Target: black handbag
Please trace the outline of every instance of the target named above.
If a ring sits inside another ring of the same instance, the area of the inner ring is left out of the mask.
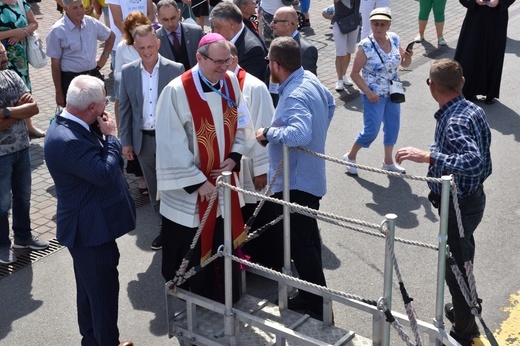
[[[335,3],[335,15],[333,21],[337,23],[341,33],[346,34],[355,30],[359,27],[361,21],[359,11],[359,0],[351,0],[354,1],[354,6],[352,10],[348,9],[341,1]],[[337,17],[343,12],[352,12],[348,15],[341,17]]]

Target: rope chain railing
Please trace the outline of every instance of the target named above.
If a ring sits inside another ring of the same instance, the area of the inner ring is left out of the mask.
[[[396,331],[400,337],[406,344],[408,346],[415,346],[411,341],[408,335],[405,333],[403,328],[401,324],[395,319],[384,298],[380,298],[377,304],[378,309],[382,311],[385,314],[386,320]]]
[[[293,203],[254,192],[249,191],[221,181],[219,184],[237,192],[264,199],[271,202],[283,205],[290,206],[293,211],[308,216],[346,228],[365,234],[382,238],[385,236],[377,232],[374,232],[345,224],[348,223],[359,225],[368,228],[379,230],[379,225],[360,220],[349,218],[310,208]],[[413,245],[438,251],[438,247],[434,245],[395,237],[395,241],[401,242],[409,245]]]
[[[264,195],[236,187],[219,179],[216,187],[212,194],[208,207],[200,223],[189,250],[183,259],[174,279],[168,282],[170,289],[183,283],[217,258],[222,256],[231,258],[235,262],[269,273],[275,276],[347,298],[355,300],[378,307],[385,313],[387,320],[393,327],[404,342],[408,345],[414,345],[404,331],[401,324],[394,318],[383,299],[378,302],[304,281],[300,279],[287,275],[223,252],[222,248],[203,262],[186,272],[187,267],[206,221],[220,190],[223,186],[237,192],[250,195],[262,199],[243,229],[248,232],[264,203],[268,201],[288,206],[295,212],[372,236],[385,237],[387,247],[390,251],[393,265],[395,269],[406,310],[417,345],[422,345],[417,323],[417,318],[412,304],[413,298],[409,297],[405,288],[395,253],[391,247],[386,227],[364,221],[344,217],[310,208],[268,196],[283,166],[283,161],[278,167]],[[450,252],[448,251],[447,258],[465,299],[468,304],[472,309],[473,314],[478,317],[486,332],[488,339],[496,344],[493,336],[485,324],[480,314],[479,304],[476,291],[476,282],[473,272],[472,260],[466,261],[464,265],[468,279],[469,288],[462,274]],[[407,179],[427,182],[442,183],[442,179],[404,174],[352,163],[302,148],[289,148],[293,150],[299,150],[306,153],[335,163],[373,172]],[[460,238],[464,239],[464,231],[457,193],[457,188],[452,178],[451,185],[451,192],[458,225]],[[282,219],[282,214],[275,219],[248,235],[246,242],[257,237]],[[438,246],[399,238],[393,240],[403,243],[438,250]],[[370,231],[357,227],[351,226],[345,223],[350,223],[378,230],[380,233]]]
[[[219,189],[217,186],[213,191],[207,208],[200,223],[196,233],[191,244],[190,243],[190,248],[184,257],[181,263],[179,268],[176,272],[176,276],[171,280],[170,289],[174,285],[178,286],[184,283],[187,279],[183,279],[188,265],[193,255],[193,251],[199,239],[208,217],[210,213],[214,203],[218,195]],[[221,178],[217,179],[217,183]]]
[[[246,223],[245,226],[245,230],[246,234],[249,234],[249,230],[250,230],[255,220],[264,204],[266,200],[264,198],[260,198],[260,201],[252,215]],[[262,196],[269,196],[271,192],[274,183],[283,169],[283,160],[281,160],[276,171],[268,185],[265,192]],[[248,241],[250,240],[248,235]],[[251,238],[254,239],[255,237]]]
[[[405,287],[403,278],[398,264],[396,256],[393,245],[392,247],[390,232],[383,222],[380,227],[381,229],[381,233],[385,234],[385,241],[386,247],[390,254],[393,265],[398,281],[401,294],[406,312],[410,322],[411,327],[417,346],[422,346],[422,342],[419,331],[415,309],[412,304],[413,300],[409,295]],[[408,340],[402,338],[405,342]],[[393,323],[391,324],[396,328]],[[397,332],[401,335],[401,333]]]
[[[341,165],[354,167],[360,169],[385,175],[397,177],[426,182],[442,183],[442,178],[436,178],[420,176],[416,176],[412,175],[395,172],[362,165],[345,161],[340,159],[323,154],[315,152],[309,150],[304,148],[299,147],[297,148],[290,148],[290,150],[298,150],[313,156],[315,156]]]
[[[461,246],[464,252],[462,258],[467,259],[464,264],[468,283],[467,285],[460,270],[456,264],[450,266],[459,284],[462,293],[468,305],[472,308],[472,312],[480,321],[490,342],[494,345],[498,345],[494,337],[487,327],[480,313],[481,309],[476,288],[476,280],[473,271],[473,264],[471,260],[467,258],[467,246],[464,241],[465,236],[460,209],[458,201],[457,188],[456,183],[452,177],[451,184],[451,193],[461,242]],[[348,162],[303,148],[291,148],[291,150],[299,150],[306,153],[338,164],[355,167],[360,169],[382,174],[399,177],[406,179],[438,183],[442,183],[442,179],[438,178],[424,177],[416,176],[383,170],[371,167]],[[448,250],[447,255],[447,261],[454,261],[450,252]]]
[[[243,245],[248,242],[254,239],[259,237],[261,235],[271,227],[273,226],[283,219],[283,215],[284,214],[280,215],[276,218],[255,230],[255,231],[248,234],[246,240],[241,244]]]

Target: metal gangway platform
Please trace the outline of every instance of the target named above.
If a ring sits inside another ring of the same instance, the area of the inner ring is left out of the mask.
[[[202,297],[180,288],[170,280],[165,287],[169,338],[177,337],[181,345],[348,345],[356,346],[367,345],[389,345],[391,326],[395,329],[404,345],[461,345],[444,330],[443,314],[444,302],[444,278],[445,272],[448,211],[441,212],[438,240],[438,245],[423,245],[438,250],[435,314],[433,324],[417,319],[406,293],[393,248],[394,240],[410,244],[415,242],[394,238],[396,214],[388,214],[380,225],[372,225],[364,221],[356,224],[378,229],[381,233],[366,231],[385,238],[385,253],[383,295],[376,301],[306,282],[292,276],[290,260],[290,212],[297,212],[342,226],[353,220],[300,206],[289,202],[289,187],[284,185],[284,197],[283,201],[242,190],[230,184],[230,172],[226,172],[217,182],[217,190],[223,188],[224,208],[224,243],[216,254],[201,266],[218,257],[224,257],[225,279],[225,304]],[[231,190],[255,195],[275,203],[283,204],[284,242],[284,267],[281,273],[233,255],[231,228]],[[333,303],[348,306],[372,316],[372,335],[363,337],[343,327],[335,326],[332,310]],[[323,322],[306,315],[287,309],[288,295],[291,289],[301,289],[323,297]],[[278,305],[247,293],[246,271],[277,284]],[[397,275],[407,310],[407,315],[392,310],[392,286],[394,269]],[[232,303],[232,261],[238,262],[247,268],[241,275],[241,296],[238,302]],[[435,181],[442,184],[442,200],[445,204],[449,200],[452,177],[444,177]],[[284,181],[288,181],[288,168],[283,164]],[[289,149],[284,148],[284,162],[288,159]],[[388,172],[384,174],[402,176],[398,173]],[[427,336],[428,341],[423,342],[421,337]],[[412,338],[406,334],[411,331]]]

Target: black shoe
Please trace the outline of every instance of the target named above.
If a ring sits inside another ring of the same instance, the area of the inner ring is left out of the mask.
[[[306,309],[305,314],[307,314],[312,318],[321,321],[323,321],[323,311],[321,308],[318,312],[318,310],[307,310]]]
[[[491,105],[495,103],[495,98],[491,97],[486,97],[484,102],[486,103],[484,104]]]
[[[160,233],[153,241],[151,245],[151,249],[154,250],[160,250],[162,247],[162,236]]]
[[[444,308],[445,314],[445,316],[453,325],[454,321],[454,308],[452,303],[446,303]]]
[[[463,96],[467,99],[466,100],[473,102],[476,102],[478,100],[476,96],[474,95],[465,95]]]
[[[303,298],[298,294],[288,300],[288,309],[298,311],[303,311],[308,309],[308,305],[305,299]]]

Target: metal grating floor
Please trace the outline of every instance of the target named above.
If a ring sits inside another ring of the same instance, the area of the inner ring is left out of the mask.
[[[279,310],[278,306],[256,297],[245,295],[233,306],[236,314],[241,316],[236,321],[236,344],[252,346],[271,346],[277,344],[276,336],[271,328],[287,328],[315,340],[316,344],[308,342],[304,344],[322,345],[372,346],[372,341],[356,334],[354,332],[342,329],[335,326],[326,326],[322,322],[290,310]],[[186,311],[173,316],[169,316],[169,337],[176,336],[182,345],[190,344],[197,345],[229,345],[233,344],[229,337],[224,335],[224,322],[223,315],[198,306],[196,310],[197,320],[195,331],[189,332]],[[182,302],[176,299],[172,291],[168,291],[167,299],[178,307],[182,307]],[[243,321],[249,319],[249,315],[265,322],[254,325]],[[287,346],[297,346],[302,344],[295,340],[287,340]],[[265,328],[261,325],[269,324],[270,328]],[[214,306],[223,304],[214,302]]]
[[[0,279],[4,278],[25,267],[63,248],[63,246],[54,238],[49,241],[49,247],[44,250],[35,251],[30,249],[14,249],[17,260],[15,263],[7,265],[5,264],[0,264]]]
[[[3,278],[11,275],[17,271],[55,252],[64,248],[54,237],[49,242],[49,247],[44,250],[35,251],[28,249],[13,249],[17,258],[16,262],[8,265],[4,264],[0,264],[0,280]],[[134,200],[136,209],[140,208],[150,203],[149,195],[142,195],[138,193],[132,193]]]

